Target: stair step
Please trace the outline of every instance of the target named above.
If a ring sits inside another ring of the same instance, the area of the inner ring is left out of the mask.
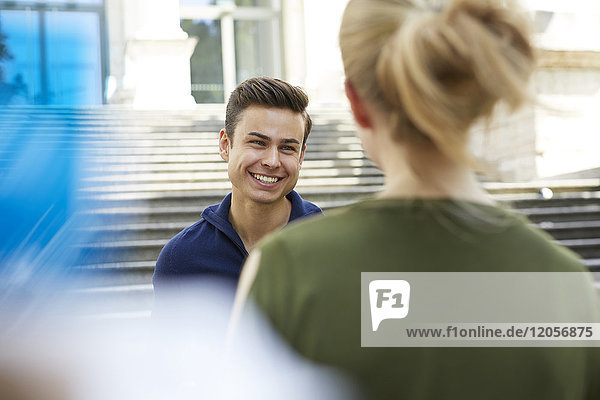
[[[600,190],[597,195],[586,197],[586,193],[569,193],[569,197],[564,195],[547,200],[539,199],[532,199],[513,201],[508,202],[513,209],[544,208],[570,207],[574,206],[593,205],[600,205]]]
[[[196,148],[209,148],[217,152],[219,133],[219,129],[213,131],[205,129],[200,131],[176,132],[144,132],[134,131],[130,132],[124,131],[116,133],[114,132],[68,127],[60,132],[52,130],[43,135],[43,139],[49,141],[64,140],[66,131],[70,133],[69,139],[79,140],[97,148],[154,148],[187,147],[191,149]],[[321,148],[334,145],[343,146],[360,146],[361,142],[354,132],[348,132],[346,136],[338,135],[333,136],[329,135],[330,131],[313,131],[307,140],[308,152],[317,151]]]
[[[154,270],[156,260],[152,260],[150,261],[119,262],[114,263],[94,264],[77,266],[73,268],[74,270],[91,271],[114,271],[116,272],[126,270],[136,270],[145,272]]]
[[[152,276],[154,271],[156,260],[149,261],[138,261],[83,265],[72,268],[72,275],[79,278],[79,286],[81,289],[90,288],[103,288],[114,286],[128,286],[147,285],[152,283]]]
[[[99,152],[86,158],[90,163],[107,164],[105,165],[116,164],[170,163],[205,162],[222,162],[221,158],[215,151],[199,154],[187,154],[183,151],[178,154],[162,154],[145,152],[148,154],[129,154],[125,153],[113,155],[103,154]],[[363,151],[351,151],[341,150],[336,152],[307,152],[305,156],[305,161],[314,160],[325,161],[339,159],[352,159],[367,160]]]
[[[589,258],[583,260],[584,265],[593,272],[596,281],[600,281],[600,258]]]
[[[207,182],[201,181],[196,182],[144,183],[117,184],[85,187],[83,192],[95,193],[143,192],[170,191],[172,190],[179,191],[189,190],[192,191],[205,190],[231,190],[231,183],[227,181],[211,181]],[[373,185],[380,186],[384,184],[383,176],[357,176],[355,177],[306,177],[299,179],[297,186],[298,191],[302,192],[305,187],[324,187],[341,186],[364,185]]]
[[[80,269],[76,271],[73,271],[72,275],[79,278],[79,285],[82,287],[93,285],[95,287],[111,287],[115,285],[129,285],[148,284],[152,283],[152,278],[154,270],[154,266],[152,268],[145,269],[135,268],[122,268],[118,270],[110,270],[106,269],[102,270],[96,269]],[[155,265],[155,260],[151,263]]]
[[[218,162],[161,163],[117,164],[108,164],[96,165],[86,170],[96,174],[103,173],[116,173],[161,172],[166,172],[173,171],[180,172],[227,171],[227,163],[222,160]],[[311,169],[360,168],[375,168],[373,163],[367,159],[345,159],[339,160],[304,160],[301,171]]]
[[[106,157],[125,155],[132,156],[161,155],[180,155],[195,154],[199,155],[210,154],[218,154],[216,139],[214,145],[206,146],[170,146],[160,147],[156,146],[152,147],[133,146],[114,146],[110,142],[111,146],[94,146],[87,150],[90,155]],[[362,153],[363,149],[360,144],[340,144],[330,143],[311,147],[304,155],[310,159],[322,159],[322,157],[316,157],[323,154],[333,155],[342,152],[350,152],[353,154],[359,154],[359,159],[364,156]]]
[[[192,199],[215,198],[219,201],[229,193],[231,189],[221,189],[219,190],[201,190],[179,191],[175,190],[163,191],[129,192],[90,194],[82,196],[83,200],[96,201],[157,201],[183,199]],[[383,189],[383,185],[368,186],[335,186],[327,188],[319,187],[306,187],[299,191],[303,198],[313,198],[317,196],[324,198],[339,197],[343,197],[352,194],[365,196],[369,196]]]
[[[149,223],[158,223],[167,221],[173,223],[195,220],[199,220],[205,207],[201,205],[197,206],[179,207],[126,207],[110,208],[89,210],[88,214],[97,216],[101,224],[105,225],[128,224],[140,223],[144,224]]]
[[[541,189],[545,187],[549,188],[555,193],[590,191],[596,191],[600,190],[600,178],[587,178],[583,179],[553,180],[540,180],[529,182],[514,183],[494,182],[485,182],[481,185],[490,193],[499,194],[510,194],[512,195],[520,193],[536,193]]]
[[[68,304],[79,304],[78,312],[82,314],[93,315],[97,315],[117,313],[135,313],[146,312],[152,309],[153,299],[153,287],[151,283],[141,284],[108,286],[74,289],[67,292],[64,301]]]
[[[600,205],[591,204],[593,205],[566,207],[550,207],[538,208],[516,209],[516,211],[525,215],[534,223],[541,223],[547,221],[556,222],[581,221],[600,220]]]
[[[102,264],[122,262],[133,262],[143,260],[156,260],[161,250],[169,239],[153,239],[149,240],[138,240],[94,243],[80,246],[84,263]]]
[[[567,247],[581,256],[581,257],[586,259],[591,258],[600,258],[600,238],[594,238],[590,239],[578,239],[558,240],[557,242],[562,245]]]
[[[120,124],[118,121],[111,124],[101,125],[94,123],[89,123],[83,122],[74,124],[61,120],[54,121],[19,121],[8,124],[0,124],[0,127],[6,135],[19,133],[21,131],[26,130],[30,132],[34,132],[39,135],[54,135],[58,132],[63,135],[67,134],[77,140],[80,133],[86,133],[85,138],[93,138],[100,134],[112,134],[114,139],[118,139],[120,135],[135,134],[148,134],[159,133],[163,135],[179,134],[186,133],[192,134],[199,131],[197,127],[187,124],[183,124],[180,126],[155,126],[151,123],[138,122],[138,123],[131,125]],[[202,131],[213,135],[219,132],[222,126],[206,126]]]
[[[546,231],[556,239],[600,238],[600,220],[596,221],[586,221],[564,222],[544,222],[537,224],[537,227]]]
[[[161,239],[170,238],[185,228],[198,221],[189,220],[188,221],[172,222],[138,223],[124,223],[112,225],[98,226],[91,227],[84,230],[87,233],[99,238],[109,238],[115,241],[120,241],[140,239],[146,240],[151,239]]]
[[[127,173],[104,175],[87,178],[85,182],[101,183],[105,182],[120,183],[143,183],[150,182],[154,183],[163,182],[192,182],[196,181],[200,182],[221,181],[225,183],[229,183],[228,172],[224,167],[222,171],[184,172],[167,172],[145,173]],[[368,167],[357,168],[353,167],[350,168],[338,168],[302,169],[300,173],[300,178],[314,178],[319,177],[330,178],[355,177],[382,176],[381,171],[376,168]]]
[[[182,227],[188,226],[199,220],[205,207],[220,202],[223,197],[219,197],[216,201],[202,205],[190,205],[182,206],[178,205],[151,207],[147,206],[115,207],[111,208],[93,209],[87,210],[88,214],[98,217],[98,226],[92,229],[84,230],[88,233],[94,234],[94,236],[128,234],[132,236],[137,232],[151,231],[151,237],[158,238],[161,231],[168,231],[173,233],[164,237],[171,237],[182,229],[178,228],[183,224],[188,224]],[[325,211],[354,203],[360,199],[357,195],[353,198],[313,199],[308,199]],[[141,229],[128,229],[137,225]],[[124,228],[115,228],[122,225]],[[143,227],[154,227],[152,228],[141,228]],[[113,229],[107,227],[113,226]]]
[[[79,246],[90,250],[94,249],[105,249],[111,252],[113,249],[132,248],[152,248],[158,246],[163,246],[166,244],[166,240],[160,239],[154,239],[150,240],[132,240],[126,241],[106,242],[102,242],[90,244],[83,245]]]

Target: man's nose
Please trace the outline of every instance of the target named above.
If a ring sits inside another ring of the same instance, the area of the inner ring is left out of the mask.
[[[266,150],[262,162],[263,166],[270,168],[276,168],[280,166],[280,161],[278,148],[274,147],[273,148]]]

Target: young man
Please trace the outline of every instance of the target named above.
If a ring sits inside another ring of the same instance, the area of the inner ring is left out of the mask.
[[[225,129],[220,131],[219,144],[220,155],[228,164],[228,173],[232,186],[232,192],[219,204],[208,207],[203,211],[201,220],[180,232],[165,245],[157,261],[153,279],[155,295],[159,295],[163,288],[177,287],[169,283],[180,283],[195,277],[225,278],[226,282],[235,287],[243,263],[249,252],[259,240],[267,234],[281,228],[291,221],[309,215],[322,213],[319,207],[302,199],[294,190],[306,150],[306,141],[312,126],[311,118],[307,113],[308,97],[302,90],[278,79],[260,77],[250,79],[239,85],[230,96],[226,111]]]

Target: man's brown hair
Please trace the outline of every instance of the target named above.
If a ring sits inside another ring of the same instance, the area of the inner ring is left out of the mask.
[[[226,110],[225,127],[228,136],[233,140],[233,134],[236,127],[244,110],[251,106],[260,106],[276,108],[288,109],[294,112],[301,113],[305,121],[305,125],[304,136],[302,145],[304,146],[312,127],[312,121],[306,110],[308,103],[308,97],[302,88],[290,85],[289,83],[279,79],[262,76],[249,79],[241,83],[230,95]]]

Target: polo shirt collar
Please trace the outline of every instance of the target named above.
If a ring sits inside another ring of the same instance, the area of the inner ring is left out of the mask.
[[[243,248],[243,242],[229,221],[229,213],[231,205],[231,199],[232,195],[230,192],[222,201],[220,204],[207,207],[203,212],[201,216],[231,238],[235,242]],[[291,211],[288,223],[307,214],[304,208],[303,200],[298,193],[293,190],[285,197],[291,202]]]
[[[206,207],[202,213],[202,218],[214,226],[218,230],[227,236],[247,255],[247,251],[241,239],[233,227],[228,218],[231,204],[231,192],[222,201],[220,204]]]
[[[306,216],[307,212],[304,209],[304,202],[298,193],[293,190],[285,197],[291,201],[291,208],[290,217],[288,223],[296,219],[301,217]]]

